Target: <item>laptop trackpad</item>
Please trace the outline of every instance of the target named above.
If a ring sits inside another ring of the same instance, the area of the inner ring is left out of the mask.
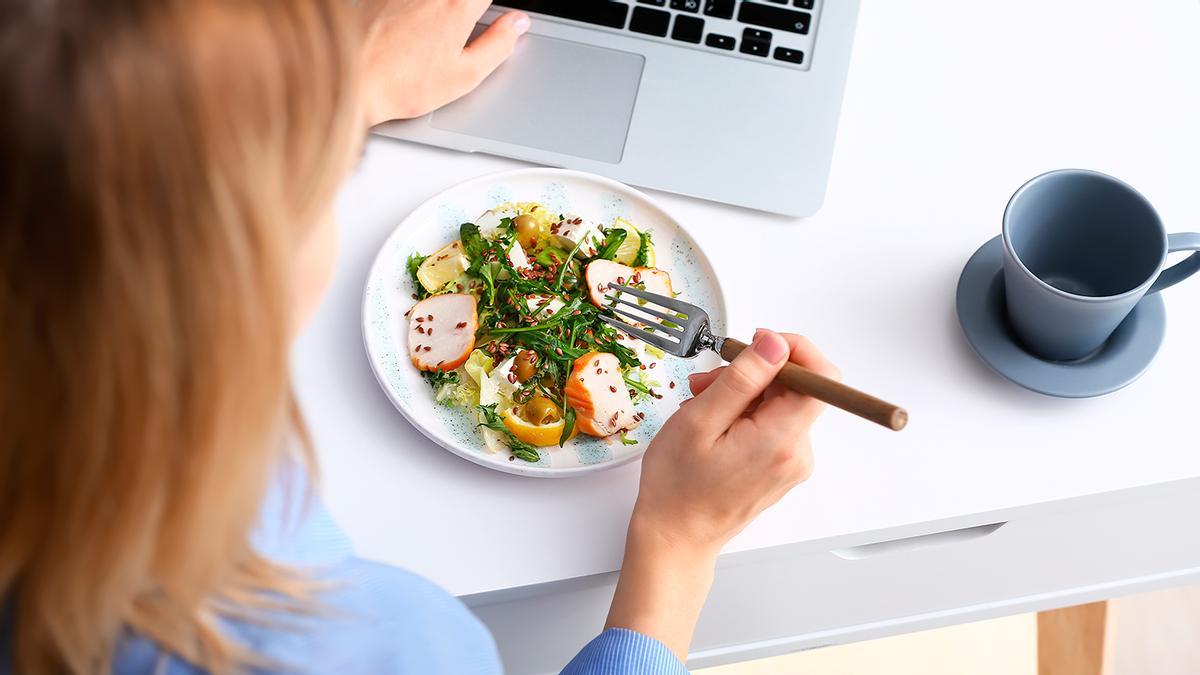
[[[526,34],[519,43],[513,56],[469,95],[436,111],[430,120],[434,128],[616,164],[621,159],[644,64],[644,56],[536,35]]]

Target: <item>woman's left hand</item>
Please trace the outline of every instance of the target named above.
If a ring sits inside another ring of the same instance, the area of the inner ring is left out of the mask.
[[[364,46],[363,81],[364,109],[370,125],[393,119],[405,119],[421,116],[470,92],[511,54],[517,40],[530,26],[529,16],[520,12],[509,12],[501,16],[476,38],[467,43],[477,22],[491,4],[489,0],[370,0],[363,5],[364,16],[370,21]]]

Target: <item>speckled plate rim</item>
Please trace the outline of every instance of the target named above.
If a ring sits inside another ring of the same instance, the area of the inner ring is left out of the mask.
[[[633,452],[598,463],[567,467],[547,467],[500,460],[500,455],[485,454],[463,447],[453,439],[424,423],[386,379],[383,371],[384,367],[370,335],[369,294],[374,280],[381,275],[389,250],[397,238],[402,237],[435,205],[452,200],[454,194],[519,179],[543,179],[549,184],[566,178],[593,184],[595,188],[639,202],[646,211],[657,214],[657,222],[647,227],[652,233],[664,226],[674,228],[678,236],[684,238],[696,255],[697,263],[704,268],[716,301],[712,307],[706,307],[716,329],[723,329],[726,324],[726,301],[724,292],[710,261],[698,243],[674,216],[643,192],[617,181],[586,172],[549,168],[527,168],[486,174],[451,186],[433,195],[412,210],[391,232],[377,251],[364,285],[361,309],[361,331],[364,347],[372,372],[388,399],[411,425],[436,444],[460,457],[483,467],[514,475],[544,478],[569,478],[613,469],[638,459],[644,454],[648,440]],[[518,196],[515,201],[534,201]]]

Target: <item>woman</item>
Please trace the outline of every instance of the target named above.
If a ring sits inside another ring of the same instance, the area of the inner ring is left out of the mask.
[[[464,49],[469,33],[488,3],[480,0],[412,1],[365,9],[378,15],[360,40],[362,18],[341,0],[211,0],[204,2],[60,0],[0,5],[0,306],[0,673],[191,673],[195,672],[496,673],[501,669],[491,637],[456,599],[414,575],[357,559],[309,487],[313,460],[287,384],[287,344],[313,309],[330,275],[335,230],[330,211],[336,189],[359,155],[368,123],[422,113],[468,91],[508,54],[529,18],[509,13]],[[728,367],[692,377],[693,399],[665,424],[647,452],[619,583],[604,632],[565,667],[567,673],[684,672],[683,661],[723,543],[811,472],[808,430],[822,406],[769,383],[787,359],[828,374],[837,371],[803,338],[760,330],[751,348]]]

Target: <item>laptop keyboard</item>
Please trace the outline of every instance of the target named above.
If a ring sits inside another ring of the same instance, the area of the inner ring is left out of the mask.
[[[495,4],[653,39],[720,54],[807,70],[810,61],[820,0],[629,0],[625,2],[610,0],[499,0]]]

